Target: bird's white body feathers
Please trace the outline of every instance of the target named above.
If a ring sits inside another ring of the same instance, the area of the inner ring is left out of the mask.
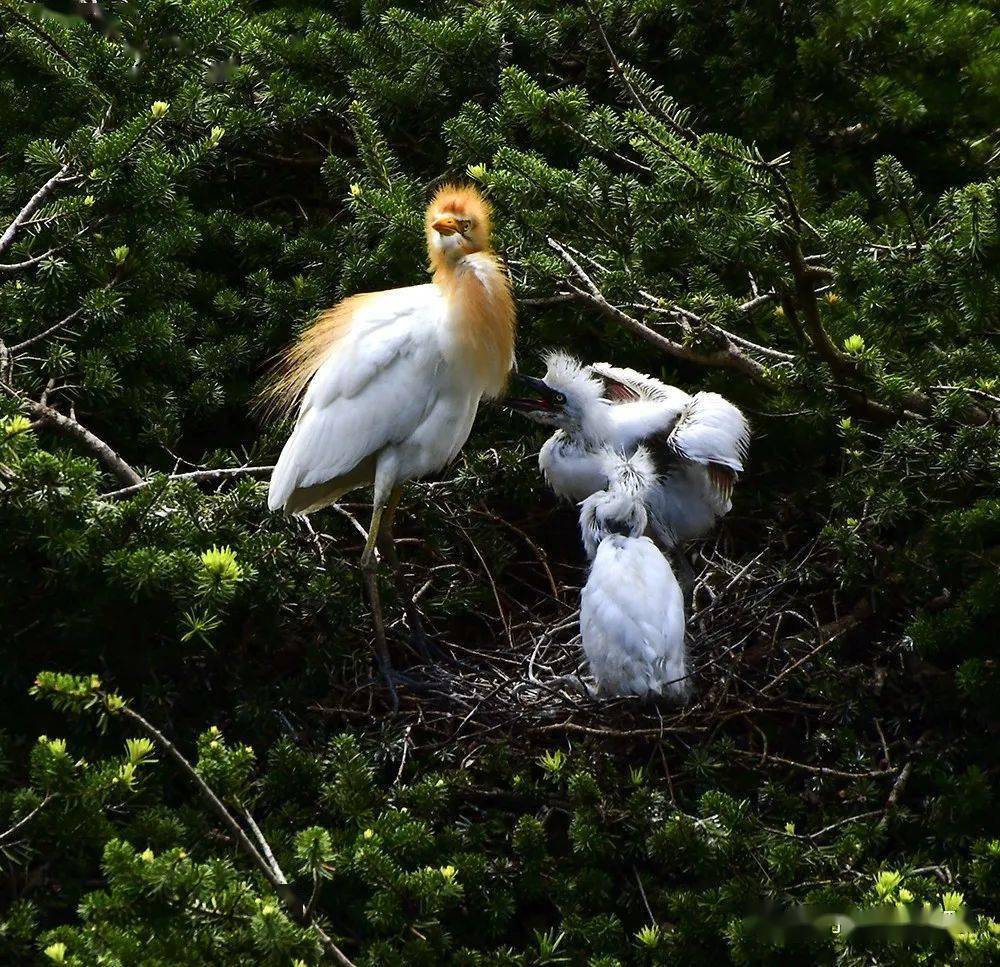
[[[588,445],[582,434],[573,434],[560,429],[543,444],[539,454],[539,467],[546,481],[558,497],[576,502],[607,486],[607,479],[603,464],[597,452]]]
[[[598,547],[587,582],[582,591],[580,621],[583,649],[599,690],[615,695],[662,696],[682,700],[689,691],[686,653],[684,644],[685,622],[682,592],[668,562],[651,540],[614,534],[605,538]]]
[[[749,441],[749,431],[746,420],[738,409],[718,394],[710,392],[699,392],[690,398],[667,442],[677,455],[693,462],[718,464],[738,473],[742,471]]]
[[[599,692],[684,699],[688,691],[684,604],[682,592],[667,559],[644,533],[647,526],[646,501],[659,482],[649,450],[641,447],[629,458],[607,451],[601,454],[608,482],[607,489],[593,494],[581,503],[580,532],[591,567],[581,595],[580,622],[582,645]]]
[[[383,502],[396,484],[440,470],[457,456],[468,437],[486,386],[464,357],[456,323],[441,287],[433,283],[379,292],[357,309],[348,333],[315,374],[302,399],[295,430],[285,444],[271,479],[268,500],[270,510],[284,509],[289,513],[306,513],[328,504],[352,488],[375,482],[375,502]]]

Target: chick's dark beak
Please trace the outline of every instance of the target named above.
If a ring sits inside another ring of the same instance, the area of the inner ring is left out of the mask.
[[[503,399],[503,405],[515,410],[525,412],[558,410],[565,402],[565,397],[547,385],[543,380],[518,373],[511,375],[509,394]]]

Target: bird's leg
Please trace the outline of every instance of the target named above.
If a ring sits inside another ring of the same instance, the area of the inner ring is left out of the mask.
[[[389,656],[385,632],[385,628],[378,584],[377,563],[374,552],[382,522],[385,505],[375,502],[367,541],[360,562],[362,574],[372,614],[375,637],[374,647],[379,666],[390,692],[394,711],[398,711],[399,701],[395,686],[395,673]]]
[[[393,530],[396,513],[402,494],[402,486],[396,486],[392,491],[386,505],[378,538],[378,548],[380,553],[388,562],[393,574],[393,578],[402,597],[404,610],[413,642],[423,658],[428,661],[432,660],[427,639],[424,633],[412,586],[403,572],[395,547]]]
[[[363,571],[375,571],[377,567],[375,560],[375,551],[382,525],[382,520],[387,505],[376,502],[373,506],[373,511],[367,539],[360,561],[360,565]]]
[[[683,594],[685,612],[689,613],[692,607],[697,576],[692,565],[680,544],[673,548],[672,555],[677,579]]]

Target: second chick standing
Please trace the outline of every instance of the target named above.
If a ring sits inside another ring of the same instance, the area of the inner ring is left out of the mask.
[[[629,458],[616,454],[607,454],[608,489],[591,495],[581,505],[580,526],[584,547],[591,564],[587,581],[581,593],[580,624],[583,648],[599,694],[663,697],[682,702],[690,692],[685,636],[684,602],[682,592],[667,560],[650,538],[643,536],[648,524],[647,498],[658,481],[651,454],[642,446]]]

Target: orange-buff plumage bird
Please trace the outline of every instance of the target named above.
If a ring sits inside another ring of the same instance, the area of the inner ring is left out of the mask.
[[[468,438],[481,399],[500,396],[514,362],[515,314],[508,276],[490,246],[490,206],[473,186],[446,185],[436,193],[426,212],[427,249],[434,280],[430,283],[352,296],[321,315],[285,354],[265,395],[280,408],[299,406],[295,427],[283,449],[270,481],[269,508],[291,514],[307,514],[331,503],[352,489],[374,484],[373,515],[361,562],[373,601],[380,661],[387,662],[374,576],[374,552],[376,544],[398,573],[391,537],[392,520],[404,482],[439,471],[456,457]]]

